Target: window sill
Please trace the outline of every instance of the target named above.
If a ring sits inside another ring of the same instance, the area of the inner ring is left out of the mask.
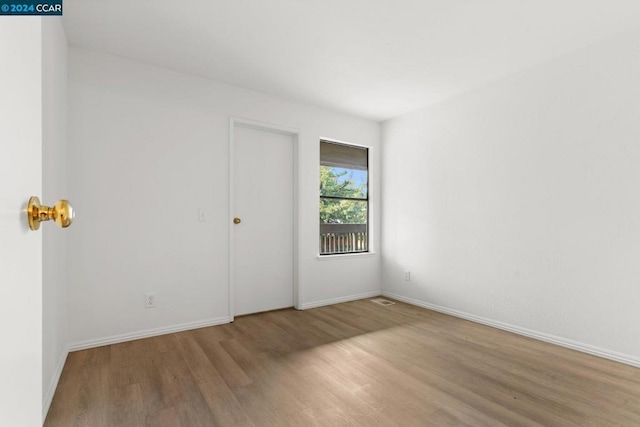
[[[349,253],[343,254],[321,255],[317,255],[317,259],[321,261],[335,260],[340,259],[346,259],[362,257],[371,257],[377,254],[374,252],[364,252],[360,253]]]

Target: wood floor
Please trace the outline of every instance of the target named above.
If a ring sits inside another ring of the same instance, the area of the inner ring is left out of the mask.
[[[340,426],[344,425],[419,426],[518,426],[613,425],[640,426],[640,369],[609,361],[401,303],[386,307],[364,300],[304,311],[284,310],[236,318],[234,323],[70,353],[45,426],[287,426]]]

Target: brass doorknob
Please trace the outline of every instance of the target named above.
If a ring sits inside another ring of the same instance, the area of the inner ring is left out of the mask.
[[[235,224],[239,224],[241,223],[241,219],[237,217],[236,216],[233,220],[234,225]]]
[[[75,212],[71,204],[66,200],[60,200],[52,207],[45,206],[41,205],[38,197],[34,196],[30,198],[27,209],[28,222],[31,230],[38,230],[40,226],[40,222],[52,220],[61,228],[65,228],[71,225],[75,216]]]

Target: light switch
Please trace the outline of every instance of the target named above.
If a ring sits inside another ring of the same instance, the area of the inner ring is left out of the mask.
[[[207,221],[206,214],[204,209],[199,209],[198,212],[198,218],[200,222],[205,222]]]

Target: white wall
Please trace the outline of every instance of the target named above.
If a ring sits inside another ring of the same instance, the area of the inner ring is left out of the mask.
[[[0,100],[0,203],[0,234],[2,243],[0,247],[0,334],[2,342],[0,353],[0,424],[8,426],[33,426],[41,424],[42,402],[42,233],[30,231],[25,213],[29,197],[41,193],[42,129],[42,30],[40,17],[12,17],[4,16],[0,25],[0,81],[2,85]]]
[[[228,151],[229,117],[233,116],[296,128],[300,131],[300,298],[305,305],[381,291],[379,255],[327,261],[318,261],[318,210],[319,140],[321,136],[372,146],[374,175],[379,177],[379,124],[170,71],[84,50],[69,49],[69,195],[77,210],[76,221],[69,234],[69,338],[75,348],[145,330],[201,322],[206,323],[225,322],[228,317],[228,229],[231,218],[228,205]],[[147,290],[155,292],[158,308],[144,309],[144,294]],[[198,222],[198,208],[206,209],[208,222]],[[379,206],[374,206],[375,228],[379,231]],[[372,188],[380,188],[376,178]]]
[[[483,319],[521,328],[589,350],[640,365],[640,285],[640,190],[640,125],[639,34],[635,32],[610,40],[520,73],[437,105],[384,123],[383,286],[386,293]],[[402,279],[403,269],[410,269],[413,277],[408,283]]]
[[[43,175],[41,202],[45,204],[52,204],[62,198],[68,197],[67,172],[67,43],[60,17],[47,17],[42,20],[42,46],[43,124],[42,161]],[[66,356],[67,317],[67,245],[68,229],[63,230],[51,223],[41,226],[43,243],[43,408],[45,415],[51,402]]]

